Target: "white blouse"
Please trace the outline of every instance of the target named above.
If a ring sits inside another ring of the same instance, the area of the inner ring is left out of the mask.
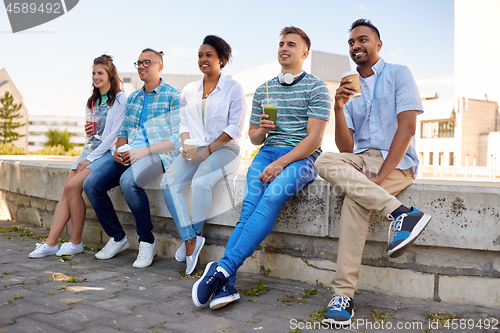
[[[216,139],[224,132],[228,134],[236,143],[243,130],[245,115],[247,107],[243,89],[241,85],[235,80],[228,78],[221,74],[217,85],[213,91],[206,99],[204,114],[204,123],[202,123],[202,109],[203,79],[190,83],[183,89],[180,102],[180,126],[179,133],[189,133],[190,138],[198,140],[198,146],[205,146],[211,143]]]

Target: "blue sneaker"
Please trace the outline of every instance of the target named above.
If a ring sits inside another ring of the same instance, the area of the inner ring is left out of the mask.
[[[225,284],[220,288],[216,291],[210,303],[210,308],[214,310],[223,307],[228,304],[241,298],[238,292],[235,287],[228,284]]]
[[[217,290],[227,284],[228,280],[225,278],[223,273],[216,270],[219,265],[215,262],[208,263],[202,276],[193,286],[192,291],[192,300],[196,306],[202,306],[206,304]]]
[[[347,296],[341,295],[334,295],[328,305],[328,309],[322,322],[341,326],[350,325],[352,317],[354,317],[354,306],[353,299]]]
[[[390,258],[395,258],[401,256],[406,250],[416,239],[420,235],[431,219],[431,216],[423,213],[412,206],[412,210],[408,213],[404,213],[400,215],[395,219],[389,214],[388,218],[392,221],[389,228],[388,241],[389,245],[387,251]],[[390,242],[390,235],[392,226],[395,223],[393,240]]]

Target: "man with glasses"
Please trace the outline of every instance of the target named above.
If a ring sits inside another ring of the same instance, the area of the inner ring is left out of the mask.
[[[130,95],[127,102],[127,110],[121,131],[118,136],[114,157],[94,171],[84,184],[84,190],[95,211],[100,223],[110,239],[104,248],[95,255],[96,259],[109,259],[129,247],[130,243],[119,221],[107,191],[119,185],[126,201],[136,221],[136,228],[139,238],[139,253],[133,266],[139,268],[147,267],[151,264],[156,251],[156,243],[152,231],[153,227],[148,199],[144,187],[155,179],[159,179],[178,154],[181,143],[179,133],[179,110],[180,92],[164,82],[160,75],[163,68],[162,53],[151,49],[144,49],[135,65],[144,86]]]

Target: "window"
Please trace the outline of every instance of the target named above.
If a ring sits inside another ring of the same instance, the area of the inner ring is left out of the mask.
[[[124,83],[131,83],[131,78],[129,77],[125,78],[123,80]]]
[[[34,146],[34,142],[28,142],[29,147],[30,146]]]
[[[449,165],[452,166],[454,165],[454,152],[449,152]]]
[[[421,122],[421,138],[454,138],[454,121],[427,121],[425,122]]]
[[[68,122],[68,124],[67,122],[68,126],[77,126],[78,125],[77,122]]]
[[[443,156],[444,156],[443,152],[439,152],[438,157],[438,165],[443,165]]]
[[[429,165],[433,165],[433,152],[429,152]]]
[[[41,125],[45,124],[41,121],[30,121],[30,123],[28,124],[33,125]]]
[[[34,135],[34,136],[38,135],[42,135],[44,133],[40,132],[29,132],[28,135]]]

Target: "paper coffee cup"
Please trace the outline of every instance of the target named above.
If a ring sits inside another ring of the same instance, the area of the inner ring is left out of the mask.
[[[186,139],[183,144],[184,150],[186,150],[188,155],[188,160],[190,160],[193,158],[197,151],[198,145],[198,143],[196,139]]]
[[[120,146],[117,150],[120,154],[130,150],[132,148],[127,144],[123,144],[125,145]],[[124,166],[128,166],[131,164],[124,164]]]
[[[345,78],[349,80],[351,80],[351,85],[357,88],[357,92],[349,97],[351,98],[349,99],[354,99],[361,96],[361,91],[359,77],[359,73],[356,71],[349,71],[342,74],[341,80],[343,80]]]

